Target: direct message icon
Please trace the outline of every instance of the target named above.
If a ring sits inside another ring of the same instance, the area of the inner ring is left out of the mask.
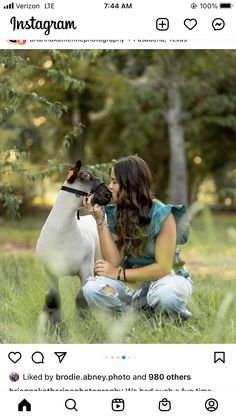
[[[221,18],[215,18],[212,22],[213,29],[216,31],[218,30],[218,31],[223,29],[225,26],[225,21]]]
[[[111,406],[113,411],[123,411],[125,407],[125,403],[123,399],[113,399],[112,402]]]
[[[58,357],[59,363],[61,363],[65,357],[67,353],[68,352],[54,352],[54,354]]]
[[[165,398],[164,398],[160,401],[159,402],[159,410],[162,411],[170,411],[171,409],[171,402]]]

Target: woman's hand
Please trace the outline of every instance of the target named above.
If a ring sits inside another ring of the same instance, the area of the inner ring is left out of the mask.
[[[87,197],[83,197],[83,205],[87,212],[91,214],[95,219],[97,223],[101,223],[104,221],[105,217],[105,212],[104,207],[97,204],[93,205],[92,205],[91,201],[93,197],[93,195],[91,195]]]
[[[109,262],[106,261],[102,259],[100,259],[96,261],[95,266],[95,273],[100,276],[104,276],[113,279],[117,279],[118,273],[118,268]]]

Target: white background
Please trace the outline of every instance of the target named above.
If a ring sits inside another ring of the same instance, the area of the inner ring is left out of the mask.
[[[179,1],[167,0],[163,1],[157,0],[135,0],[126,2],[118,1],[120,9],[104,8],[104,1],[96,0],[76,1],[72,0],[62,1],[58,0],[54,1],[54,9],[45,8],[48,2],[34,0],[28,4],[39,4],[41,9],[19,9],[15,6],[14,10],[7,10],[2,8],[8,1],[2,3],[0,16],[1,34],[1,48],[12,48],[12,46],[6,43],[5,39],[24,39],[28,41],[23,48],[76,48],[103,48],[132,48],[137,49],[150,48],[154,49],[159,48],[236,48],[236,27],[235,23],[236,11],[235,5],[230,9],[219,9],[220,1],[202,2],[211,5],[210,9],[202,9],[199,1],[183,0]],[[23,30],[13,31],[10,22],[11,16],[16,16],[18,20],[27,20],[33,16],[38,20],[74,20],[77,26],[77,30],[59,30],[51,29],[49,36],[44,35],[44,30]],[[155,22],[159,18],[169,18],[169,31],[157,31]],[[216,18],[223,18],[226,26],[221,30],[213,30],[212,21]],[[197,19],[197,26],[191,30],[187,29],[184,24],[184,19]],[[123,3],[132,3],[132,9],[121,9]],[[191,8],[192,3],[198,4],[196,9]],[[23,4],[28,2],[22,1],[14,4]]]
[[[153,418],[166,416],[170,417],[185,418],[190,417],[195,418],[212,416],[216,418],[226,417],[230,419],[235,417],[234,401],[236,393],[235,384],[236,357],[234,345],[116,345],[52,345],[2,345],[0,366],[1,374],[2,407],[6,418],[26,415],[35,418],[54,413],[58,417],[77,416],[90,419],[95,413],[97,418],[121,416],[143,418],[144,416]],[[95,379],[85,380],[55,380],[51,382],[43,380],[23,380],[23,375],[34,374],[38,376],[46,374],[54,375],[87,374],[99,376],[109,374],[117,379],[101,381]],[[133,380],[133,374],[149,374],[162,373],[166,376],[164,380]],[[112,412],[111,407],[112,398],[123,398],[125,402],[125,410],[121,412]],[[24,397],[32,403],[32,412],[17,412],[17,405]],[[218,402],[220,407],[214,412],[208,412],[205,408],[205,400],[214,397]],[[170,412],[160,412],[158,406],[159,402],[165,396],[173,404]],[[77,401],[78,413],[74,410],[68,411],[64,406],[66,398],[73,398]],[[44,364],[35,364],[32,360],[32,354],[36,351],[41,351],[44,356]],[[191,380],[166,380],[167,374],[191,375]],[[9,360],[8,355],[10,351],[21,352],[22,358],[15,364]],[[214,363],[214,351],[225,352],[225,363],[220,362]],[[48,389],[52,388],[65,391],[15,391],[9,392],[9,388],[16,389]],[[68,353],[60,364],[54,351],[63,351]],[[21,376],[17,382],[10,382],[9,374],[15,371]],[[130,375],[131,380],[123,380],[116,378]],[[104,391],[90,391],[99,389]]]

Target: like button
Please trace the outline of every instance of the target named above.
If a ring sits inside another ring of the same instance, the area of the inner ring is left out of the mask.
[[[17,363],[21,358],[22,356],[20,352],[11,352],[8,354],[8,358],[14,363]]]

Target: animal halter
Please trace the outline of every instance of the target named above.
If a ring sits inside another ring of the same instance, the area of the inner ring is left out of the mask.
[[[78,197],[83,196],[89,196],[95,193],[99,187],[105,184],[106,183],[99,181],[101,180],[95,179],[94,179],[92,183],[92,187],[90,191],[90,192],[81,191],[81,190],[68,187],[63,185],[60,189],[74,194]]]
[[[94,179],[92,183],[92,187],[90,191],[91,192],[87,192],[72,188],[64,186],[61,187],[61,190],[68,191],[66,192],[72,193],[76,195],[76,197],[85,196],[89,196],[95,193],[98,188],[102,185],[104,185],[104,182],[99,181],[98,179]],[[80,211],[79,213],[80,207],[77,211],[77,219],[80,220]]]

